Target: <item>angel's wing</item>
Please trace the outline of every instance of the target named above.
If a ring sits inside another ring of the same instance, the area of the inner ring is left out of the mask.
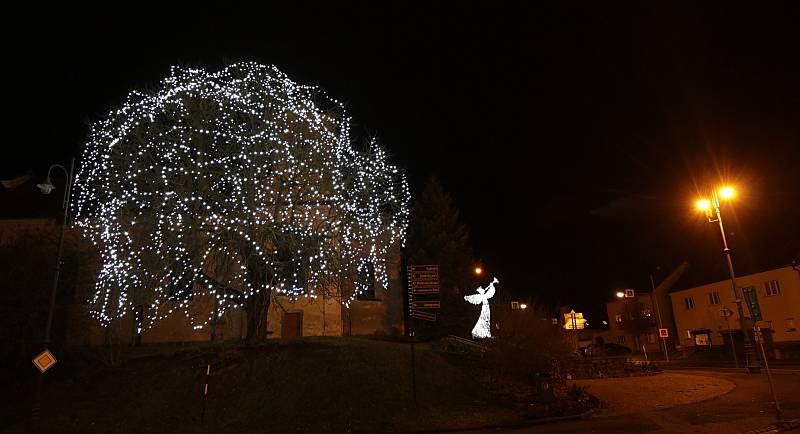
[[[481,304],[483,301],[484,297],[480,294],[474,294],[472,295],[463,296],[465,300],[472,304]]]

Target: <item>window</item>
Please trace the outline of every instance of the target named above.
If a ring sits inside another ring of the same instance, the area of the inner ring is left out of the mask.
[[[772,296],[779,295],[781,292],[780,286],[778,280],[771,280],[766,282],[765,283],[765,292],[767,296]]]
[[[652,344],[656,343],[656,335],[654,334],[649,334],[647,335],[648,343]]]
[[[520,303],[516,301],[512,301],[511,304],[511,309],[514,310],[518,310],[520,308],[519,304]]]
[[[712,305],[718,305],[720,302],[719,292],[712,292],[708,294],[709,298],[709,303]]]
[[[693,309],[695,306],[694,302],[693,297],[685,297],[684,300],[685,307],[688,311],[688,309]]]
[[[785,323],[787,332],[793,332],[797,331],[795,320],[794,318],[786,318]]]
[[[615,322],[619,323],[623,322],[623,315],[621,314],[616,314],[615,317]]]
[[[625,342],[625,336],[623,335],[621,335],[617,337],[617,340],[619,344],[624,344]]]
[[[362,267],[361,268],[358,273],[358,281],[355,289],[358,291],[357,300],[376,300],[375,291],[376,282],[375,277],[375,269],[372,263]]]

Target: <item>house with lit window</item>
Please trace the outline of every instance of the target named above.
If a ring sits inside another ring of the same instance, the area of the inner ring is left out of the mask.
[[[606,342],[611,342],[628,347],[635,353],[657,353],[661,351],[660,343],[658,335],[658,324],[654,304],[654,300],[651,293],[637,293],[631,288],[622,293],[628,292],[626,295],[606,304],[609,321],[609,329],[604,338]]]
[[[653,282],[655,287],[646,292],[633,289],[623,289],[616,293],[616,299],[606,304],[606,309],[608,317],[608,330],[598,334],[604,341],[621,345],[630,348],[633,353],[662,353],[665,345],[669,350],[675,347],[675,327],[668,293],[688,268],[688,263],[684,262],[678,266],[668,275],[658,283]],[[662,338],[659,329],[665,329],[668,335]]]
[[[788,266],[736,277],[736,283],[742,294],[742,308],[750,334],[754,323],[758,323],[763,332],[765,347],[774,357],[779,358],[788,351],[796,351],[800,346],[800,331],[797,326],[800,321],[800,269],[796,266]],[[730,280],[724,280],[669,293],[678,335],[678,345],[698,348],[728,347],[735,345],[737,352],[741,352],[744,338],[741,330],[738,312]]]

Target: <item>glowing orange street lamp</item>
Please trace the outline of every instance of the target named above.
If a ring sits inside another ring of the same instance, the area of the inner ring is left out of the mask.
[[[619,298],[624,298],[625,295],[624,292],[618,291],[617,293],[616,291],[616,296]]]
[[[731,257],[731,250],[727,243],[720,206],[720,199],[730,200],[734,198],[736,194],[736,190],[730,186],[725,186],[717,190],[713,191],[710,199],[701,199],[695,202],[697,208],[705,213],[709,222],[718,224],[723,243],[723,251],[725,255],[734,297],[737,308],[740,325],[744,339],[744,346],[747,370],[751,373],[760,373],[760,362],[755,356],[751,340],[745,320],[742,305],[742,301],[736,283],[736,279]]]
[[[482,268],[480,266],[476,266],[474,269],[474,273],[477,275],[481,275],[483,272]]]

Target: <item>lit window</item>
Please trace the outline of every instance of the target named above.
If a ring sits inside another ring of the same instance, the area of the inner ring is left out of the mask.
[[[695,306],[694,301],[692,297],[686,297],[684,298],[685,308],[688,309],[693,309]]]
[[[511,309],[514,310],[518,310],[520,308],[519,304],[520,303],[516,301],[512,301],[511,304]]]
[[[615,322],[619,323],[623,322],[623,315],[621,314],[616,314],[615,317]]]
[[[709,298],[709,303],[712,305],[718,305],[720,302],[719,292],[712,292],[708,294]]]
[[[781,292],[780,286],[778,280],[771,280],[766,282],[765,283],[765,292],[767,296],[772,296],[779,295]]]

